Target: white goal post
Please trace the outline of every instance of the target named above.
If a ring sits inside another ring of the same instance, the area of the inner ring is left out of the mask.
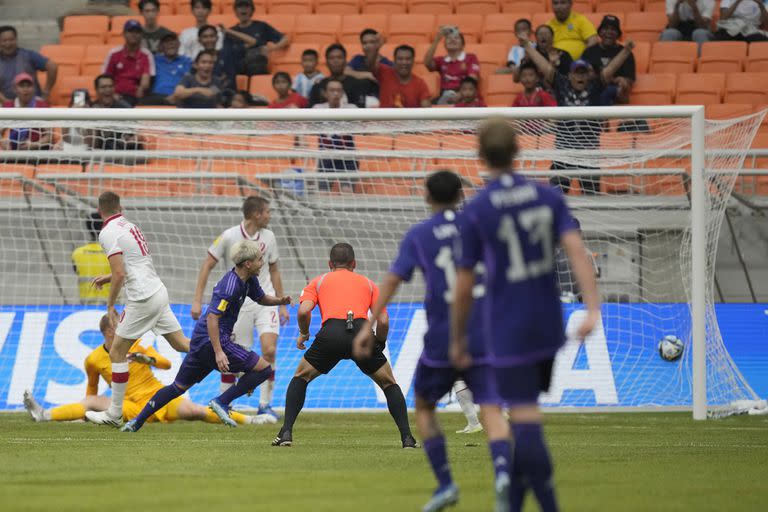
[[[0,109],[0,133],[53,133],[50,150],[0,151],[0,201],[9,198],[0,222],[4,230],[45,200],[47,215],[67,220],[57,232],[35,224],[34,229],[10,232],[1,254],[18,262],[0,267],[0,280],[17,282],[18,295],[0,298],[0,371],[14,375],[0,382],[0,409],[16,408],[19,389],[29,383],[46,403],[56,403],[50,386],[41,386],[40,379],[62,380],[61,387],[80,385],[70,369],[56,370],[53,354],[47,364],[45,348],[22,349],[25,324],[12,327],[15,313],[45,313],[49,322],[59,304],[72,304],[74,277],[56,278],[59,267],[70,264],[69,253],[77,237],[75,226],[100,188],[126,186],[147,219],[165,233],[156,242],[178,256],[172,265],[160,255],[156,262],[161,277],[196,275],[211,236],[238,222],[232,206],[252,192],[274,197],[276,232],[291,240],[290,293],[296,295],[302,280],[324,271],[321,263],[333,235],[355,240],[376,263],[366,269],[377,282],[385,270],[405,226],[425,214],[420,193],[422,179],[430,170],[451,165],[465,177],[468,190],[482,186],[483,174],[470,141],[478,124],[492,115],[507,118],[520,129],[522,151],[518,164],[520,172],[542,179],[557,179],[582,192],[568,197],[574,208],[584,211],[584,232],[592,236],[606,275],[600,276],[617,305],[614,320],[606,320],[606,363],[616,380],[615,388],[633,398],[604,402],[596,389],[582,396],[572,388],[561,390],[559,405],[590,405],[690,407],[696,420],[745,411],[757,398],[724,347],[714,313],[714,248],[734,182],[763,114],[728,121],[706,121],[703,106],[617,107],[315,110],[65,109]],[[398,356],[403,359],[398,378],[412,370],[419,345],[408,342],[421,318],[412,307],[403,313]],[[664,363],[650,358],[661,333],[678,335],[687,345],[682,359]],[[54,270],[58,292],[36,282],[47,278],[24,267],[23,260],[36,246],[45,248],[45,266]],[[200,208],[194,223],[206,223],[202,235],[185,225],[163,226],[158,218],[181,207]],[[14,380],[26,363],[22,354],[37,350],[33,376]],[[328,403],[327,407],[371,407],[361,391],[347,402]],[[564,369],[582,368],[584,355],[575,347]],[[422,288],[417,284],[405,289],[405,300],[417,304]],[[190,304],[192,297],[169,286],[173,303]],[[2,345],[15,335],[18,353],[3,356]],[[669,259],[674,259],[682,290],[668,276]],[[85,141],[67,145],[63,141],[76,130]],[[303,249],[313,254],[313,269],[300,253]],[[106,139],[139,141],[105,146]],[[76,356],[59,356],[73,367]],[[284,147],[277,137],[295,141]],[[687,320],[678,305],[688,305]],[[669,193],[668,182],[680,192]]]

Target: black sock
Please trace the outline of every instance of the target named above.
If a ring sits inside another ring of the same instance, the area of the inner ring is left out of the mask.
[[[387,401],[388,409],[396,424],[400,432],[401,439],[405,439],[406,436],[410,436],[411,432],[408,420],[406,402],[400,387],[396,384],[387,387],[383,390]]]
[[[287,431],[291,431],[299,413],[303,407],[305,399],[308,382],[301,378],[297,377],[293,377],[288,387],[286,395],[286,401],[283,427],[281,428],[280,433]]]
[[[250,371],[245,373],[238,381],[235,385],[230,387],[215,399],[218,403],[226,408],[230,405],[232,401],[252,391],[263,382],[268,379],[273,372],[272,367],[267,367],[259,371]]]

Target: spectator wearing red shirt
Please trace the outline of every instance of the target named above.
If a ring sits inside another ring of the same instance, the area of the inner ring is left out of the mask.
[[[554,97],[545,91],[540,86],[540,78],[537,67],[531,61],[527,60],[521,64],[519,72],[520,74],[520,84],[524,87],[524,91],[518,94],[512,105],[514,107],[553,107],[557,106],[557,102]]]
[[[14,150],[44,150],[49,149],[52,138],[50,130],[45,129],[13,128],[8,131],[8,138],[0,141],[0,148]],[[14,77],[14,90],[16,98],[12,100],[6,100],[3,104],[3,108],[46,108],[50,107],[43,99],[35,95],[36,90],[34,79],[29,73],[20,73]]]
[[[465,77],[462,81],[458,92],[459,96],[458,100],[454,105],[454,107],[487,107],[486,103],[481,99],[478,93],[478,84],[476,79],[472,77]]]
[[[424,61],[425,66],[431,71],[439,71],[441,78],[441,92],[437,104],[446,104],[455,103],[458,98],[458,90],[463,79],[468,76],[478,80],[480,73],[480,64],[476,54],[464,53],[465,39],[456,26],[441,26],[435,38],[426,53]],[[434,56],[437,46],[443,37],[445,38],[445,48],[447,55],[438,57]]]
[[[375,75],[379,83],[380,95],[379,94],[380,108],[426,108],[431,107],[431,95],[425,81],[412,73],[415,53],[413,46],[401,45],[395,49],[394,56],[395,60],[393,68],[381,62],[376,69]]]
[[[291,85],[291,79],[289,74],[285,72],[278,72],[273,75],[272,82],[273,88],[279,97],[269,104],[267,108],[274,108],[278,109],[287,108],[308,108],[309,104],[308,100],[303,96],[292,90]]]
[[[115,91],[130,105],[135,106],[138,100],[146,94],[150,87],[150,78],[155,75],[155,66],[154,59],[150,51],[141,47],[143,32],[141,24],[134,20],[127,20],[124,26],[123,34],[125,39],[125,45],[113,49],[107,57],[101,73],[112,75],[115,80]]]

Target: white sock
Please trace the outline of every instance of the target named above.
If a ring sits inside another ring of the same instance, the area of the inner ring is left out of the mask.
[[[223,393],[231,387],[236,383],[235,375],[228,373],[222,373],[220,383],[220,394]]]
[[[110,405],[107,411],[108,415],[114,418],[122,418],[122,413],[123,403],[128,382],[127,375],[129,371],[129,365],[128,361],[123,363],[112,363],[112,370],[113,380],[111,388],[112,388],[112,397]],[[115,382],[115,378],[116,374],[125,374],[125,378],[123,382]]]
[[[265,406],[271,404],[273,398],[275,381],[270,378],[263,382],[260,386],[260,406]],[[275,369],[275,363],[272,364],[273,372]]]
[[[477,413],[473,401],[473,397],[471,392],[463,381],[457,381],[454,385],[454,390],[458,402],[467,420],[469,426],[475,426],[479,423]]]
[[[42,417],[42,421],[51,421],[51,414],[50,410],[43,410]]]

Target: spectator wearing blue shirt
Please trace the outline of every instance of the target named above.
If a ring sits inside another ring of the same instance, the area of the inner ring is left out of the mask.
[[[160,42],[160,46],[164,51],[155,55],[156,74],[154,80],[151,93],[140,102],[143,105],[174,105],[173,93],[184,75],[190,72],[192,65],[192,60],[185,56],[179,54],[180,44],[178,37],[174,32],[163,37]]]
[[[57,75],[57,65],[52,61],[32,50],[18,48],[17,31],[13,26],[0,26],[0,103],[15,99],[14,78],[21,73],[26,73],[33,77],[35,95],[47,100],[56,81]],[[45,71],[47,76],[45,86],[41,89],[36,77],[38,71]]]
[[[359,79],[370,80],[377,83],[374,73],[379,66],[382,65],[393,67],[393,62],[379,53],[384,41],[376,30],[367,28],[360,33],[360,40],[363,53],[353,56],[346,68],[344,74]]]

